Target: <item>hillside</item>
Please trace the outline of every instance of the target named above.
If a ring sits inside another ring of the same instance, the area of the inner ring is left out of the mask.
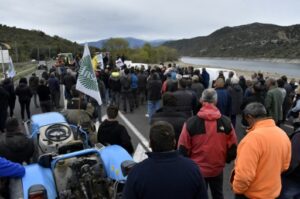
[[[129,43],[129,47],[132,48],[139,48],[143,46],[144,44],[149,43],[152,47],[156,47],[162,44],[168,40],[154,40],[148,41],[135,38],[129,37],[125,37],[127,38],[121,38],[124,39]],[[98,48],[102,48],[105,42],[109,40],[110,39],[103,39],[103,40],[88,42],[89,46],[92,46]]]
[[[233,57],[256,58],[300,58],[300,25],[284,26],[280,26],[269,24],[254,23],[251,24],[233,27],[225,27],[218,30],[207,36],[198,37],[166,42],[163,45],[177,49],[180,54],[186,56],[213,57]]]
[[[26,61],[32,59],[46,59],[50,57],[55,57],[58,53],[63,52],[68,52],[77,53],[83,51],[83,47],[76,43],[62,38],[58,36],[54,36],[52,37],[48,35],[41,31],[33,30],[29,30],[6,26],[0,24],[0,42],[8,43],[11,47],[10,54],[14,62],[19,61]]]

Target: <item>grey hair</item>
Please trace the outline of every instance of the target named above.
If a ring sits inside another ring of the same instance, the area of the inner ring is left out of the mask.
[[[267,116],[267,112],[265,106],[262,104],[257,102],[253,102],[253,103],[248,104],[245,108],[243,112],[245,116],[246,115],[250,115],[254,118],[262,118]]]
[[[217,94],[215,90],[216,89],[208,88],[210,89],[205,89],[202,94],[201,99],[204,102],[213,103],[215,102],[216,104],[217,100]]]

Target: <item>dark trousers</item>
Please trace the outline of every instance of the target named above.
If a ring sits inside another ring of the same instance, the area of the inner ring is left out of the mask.
[[[204,178],[208,189],[208,187],[209,187],[211,191],[212,198],[215,199],[224,199],[223,192],[223,171],[221,174],[215,177],[208,177]]]
[[[139,89],[136,88],[132,89],[132,95],[134,104],[137,109],[139,105],[139,99],[138,90]]]
[[[0,132],[4,132],[6,120],[7,118],[7,108],[2,109],[1,107],[0,112]]]
[[[52,111],[51,110],[51,100],[47,100],[49,101],[40,101],[40,106],[43,113],[48,112]]]
[[[13,98],[15,99],[10,100],[8,106],[9,104],[9,108],[10,112],[8,113],[10,113],[10,117],[12,117],[14,113],[15,104],[15,100],[17,99]]]
[[[52,105],[53,103],[55,107],[58,108],[59,108],[60,95],[60,91],[52,91],[51,93]]]
[[[30,119],[30,114],[31,116],[30,109],[30,100],[28,101],[19,101],[21,108],[21,115],[23,122],[25,118],[24,116],[25,110],[26,107],[27,119]]]
[[[134,106],[132,98],[132,93],[130,92],[122,92],[121,96],[122,95],[123,104],[123,108],[124,112],[127,112],[127,101],[129,104],[130,112],[132,112],[134,107]]]
[[[141,105],[142,105],[147,101],[147,97],[146,88],[139,88],[139,96]]]

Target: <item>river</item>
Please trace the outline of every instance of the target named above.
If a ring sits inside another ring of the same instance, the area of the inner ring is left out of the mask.
[[[224,59],[220,58],[211,58],[189,57],[183,57],[182,56],[181,61],[188,64],[194,64],[205,65],[209,66],[216,67],[231,69],[235,69],[251,71],[260,71],[265,72],[276,73],[281,75],[285,75],[291,77],[300,78],[300,64],[284,63],[278,63],[269,61],[247,60]]]

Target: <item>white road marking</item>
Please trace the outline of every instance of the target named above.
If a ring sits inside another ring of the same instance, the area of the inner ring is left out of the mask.
[[[120,117],[125,123],[132,131],[136,136],[140,142],[146,150],[150,151],[149,147],[149,143],[148,141],[137,129],[120,111],[119,114]]]

